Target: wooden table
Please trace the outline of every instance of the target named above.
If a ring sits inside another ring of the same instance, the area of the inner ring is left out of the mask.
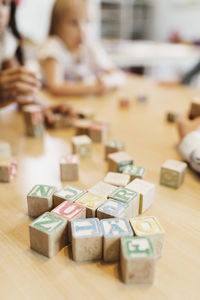
[[[89,106],[95,109],[97,116],[110,121],[111,127],[110,137],[124,140],[127,145],[127,152],[133,156],[136,165],[141,165],[147,168],[146,180],[156,183],[156,192],[155,203],[144,215],[156,215],[165,229],[166,233],[163,255],[157,264],[155,281],[153,285],[142,285],[127,286],[120,281],[118,270],[118,264],[106,264],[102,262],[88,263],[75,263],[70,258],[70,247],[66,247],[53,258],[49,259],[29,249],[29,241],[28,226],[31,220],[27,215],[26,195],[33,185],[38,183],[60,185],[59,172],[59,158],[70,151],[70,142],[75,129],[63,130],[48,130],[43,138],[28,138],[24,136],[24,128],[21,115],[11,107],[0,111],[0,138],[11,143],[14,156],[18,159],[19,165],[18,177],[11,184],[0,184],[0,300],[13,299],[110,299],[199,299],[200,283],[200,261],[199,257],[200,245],[200,181],[198,176],[188,169],[184,184],[177,190],[172,189],[159,185],[159,175],[161,164],[168,158],[181,159],[176,150],[178,138],[175,126],[165,122],[165,114],[167,110],[184,111],[188,106],[192,96],[197,95],[195,91],[183,87],[171,88],[163,88],[148,80],[137,77],[131,77],[123,88],[116,92],[103,97],[90,97],[82,99],[69,99],[71,103],[77,107]],[[106,172],[107,166],[103,158],[104,145],[94,144],[91,159],[85,159],[81,161],[80,181],[72,183],[85,188],[90,187],[103,178]],[[122,96],[129,96],[133,104],[129,110],[120,110],[117,100]],[[147,95],[148,99],[147,103],[139,103],[135,97],[142,92]],[[43,93],[44,98],[52,103],[66,100],[53,98]]]

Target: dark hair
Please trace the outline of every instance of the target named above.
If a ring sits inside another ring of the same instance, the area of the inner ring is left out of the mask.
[[[24,60],[23,51],[21,46],[22,38],[19,32],[18,31],[16,24],[16,17],[15,19],[16,11],[16,2],[14,1],[11,2],[10,13],[10,19],[8,27],[12,30],[11,31],[16,38],[18,39],[19,43],[19,45],[16,51],[16,56],[20,64],[22,65],[24,64]]]

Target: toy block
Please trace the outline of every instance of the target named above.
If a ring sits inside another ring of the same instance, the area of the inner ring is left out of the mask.
[[[68,234],[68,242],[71,242],[72,238],[71,237],[71,221],[77,219],[82,219],[86,218],[86,208],[82,206],[72,202],[68,200],[63,202],[58,206],[51,211],[51,213],[53,213],[57,215],[62,217],[67,220]]]
[[[34,137],[43,135],[44,131],[44,114],[41,106],[37,105],[26,105],[23,109],[24,118],[26,127],[26,134],[29,136],[34,136]]]
[[[100,142],[105,142],[105,141],[107,138],[108,132],[108,128],[106,124],[102,123],[95,122],[97,123],[92,123],[89,129],[89,135],[93,142],[102,143]]]
[[[92,187],[88,189],[88,193],[89,192],[102,197],[107,198],[107,196],[113,192],[115,189],[116,191],[116,186],[111,185],[104,182],[98,182],[97,184]]]
[[[161,257],[164,240],[165,233],[160,223],[157,219],[156,217],[148,216],[144,217],[138,217],[130,219],[130,223],[133,230],[136,236],[143,237],[148,237],[151,241],[154,247],[155,253],[158,257]]]
[[[199,117],[200,117],[200,99],[198,98],[194,98],[191,104],[190,117],[193,119]]]
[[[77,181],[79,178],[79,156],[75,154],[73,156],[73,154],[71,155],[67,155],[62,158],[60,162],[60,171],[61,181]]]
[[[108,158],[108,155],[112,153],[119,152],[125,150],[125,143],[121,141],[117,140],[112,140],[108,141],[105,145],[105,160],[109,159]]]
[[[139,94],[137,98],[140,103],[144,103],[147,102],[148,98],[147,96],[143,94]]]
[[[177,114],[176,114],[172,112],[169,112],[166,114],[166,118],[167,122],[171,123],[175,123],[176,122]]]
[[[59,205],[64,201],[68,200],[72,202],[74,202],[84,194],[88,191],[85,190],[74,186],[68,185],[60,189],[56,192],[54,194],[53,199],[53,203],[54,207],[58,206]]]
[[[74,123],[74,126],[76,130],[76,135],[89,135],[89,129],[91,125],[91,122],[93,121],[86,119],[78,119],[80,120],[76,120]]]
[[[125,217],[130,218],[130,217],[132,214],[132,212],[130,204],[125,203],[109,198],[98,208],[97,209],[97,218],[101,219],[116,218]]]
[[[8,157],[0,157],[0,182],[11,182],[13,180],[17,173],[17,161],[12,158]]]
[[[54,122],[53,127],[56,129],[61,129],[71,127],[73,123],[73,119],[66,115],[65,115],[58,113],[54,113],[53,118],[54,116]]]
[[[80,155],[80,157],[89,157],[91,154],[91,139],[86,135],[81,135],[72,138],[72,143],[73,153]]]
[[[29,225],[30,241],[30,247],[37,252],[46,256],[50,258],[56,255],[67,243],[67,220],[50,212],[46,212],[35,220]]]
[[[94,218],[96,215],[96,211],[98,207],[106,201],[106,198],[93,194],[89,192],[85,194],[77,200],[74,202],[76,203],[85,207],[86,207],[86,217],[89,218]]]
[[[77,112],[78,117],[81,119],[93,119],[95,115],[94,111],[95,110],[89,107],[82,107],[84,108],[79,108]]]
[[[8,143],[1,140],[0,141],[0,157],[10,157],[11,155],[11,148],[9,143],[8,145]]]
[[[53,206],[53,195],[56,190],[56,187],[47,185],[35,185],[28,194],[27,197],[28,211],[28,215],[31,217],[37,217],[43,214],[43,213],[51,210]]]
[[[154,253],[154,249],[151,242],[148,238],[144,237],[122,237],[121,240],[120,264],[121,273],[123,282],[128,284],[131,283],[138,284],[138,283],[142,284],[153,283],[155,270],[156,257]]]
[[[130,181],[130,176],[128,175],[123,174],[114,172],[108,172],[105,178],[104,177],[104,182],[112,185],[117,186],[125,187]]]
[[[128,109],[130,106],[130,100],[128,98],[124,97],[125,98],[121,98],[119,101],[119,104],[120,108],[125,109],[123,108]]]
[[[72,229],[72,250],[73,258],[74,260],[79,262],[84,261],[89,261],[98,260],[102,258],[102,253],[103,235],[99,220],[96,218],[89,218],[91,219],[87,219],[73,220],[71,225]]]
[[[134,191],[140,194],[140,204],[139,213],[141,214],[147,210],[153,203],[155,194],[155,185],[141,179],[135,179],[126,186],[126,188]]]
[[[108,170],[111,172],[120,172],[120,169],[125,166],[129,165],[133,165],[133,160],[131,156],[125,152],[121,151],[121,152],[112,153],[108,155]]]
[[[162,165],[160,175],[160,184],[163,185],[174,188],[178,188],[183,182],[185,174],[187,168],[187,164],[186,163],[171,159],[169,159]]]
[[[133,217],[139,215],[139,206],[140,202],[139,193],[136,192],[128,189],[127,188],[119,187],[113,192],[109,195],[109,198],[111,198],[125,203],[130,205]]]
[[[123,174],[129,175],[131,176],[131,180],[133,180],[137,178],[142,179],[144,178],[145,172],[145,168],[143,167],[133,165],[130,165],[120,168],[120,172]]]
[[[124,236],[133,236],[133,232],[129,223],[127,219],[125,218],[114,218],[110,219],[105,219],[100,221],[103,233],[103,257],[105,262],[114,262],[119,261],[120,255],[120,238]]]

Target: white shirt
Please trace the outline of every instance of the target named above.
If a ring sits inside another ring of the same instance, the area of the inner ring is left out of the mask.
[[[18,47],[18,41],[16,37],[14,37],[14,36],[9,29],[6,29],[0,36],[0,70],[2,67],[2,63],[6,60],[12,59],[14,56]]]

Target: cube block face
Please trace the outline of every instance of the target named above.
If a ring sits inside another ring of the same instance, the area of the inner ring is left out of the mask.
[[[187,166],[185,163],[176,160],[170,159],[169,158],[163,165],[161,169],[160,178],[160,184],[173,188],[177,188],[182,184]]]
[[[111,185],[103,182],[98,182],[97,184],[89,189],[88,188],[88,192],[92,193],[99,196],[107,198],[107,196],[115,190],[116,190],[116,186]]]
[[[116,200],[110,199],[109,199],[103,203],[97,210],[97,217],[100,219],[112,218],[129,217],[131,216],[131,207],[130,205]]]
[[[42,110],[40,106],[34,105],[28,105],[30,106],[25,106],[23,110],[24,114],[24,118],[26,127],[26,134],[30,136],[39,136],[43,134],[44,132],[44,115]]]
[[[158,220],[154,217],[140,217],[136,218],[130,219],[130,223],[134,232],[136,236],[145,237],[149,237],[154,247],[155,253],[158,257],[161,257],[164,240],[164,237],[165,233],[161,225]]]
[[[130,180],[130,176],[128,175],[118,173],[114,172],[108,172],[105,178],[104,177],[104,182],[109,184],[117,186],[124,187],[128,184]]]
[[[131,176],[131,180],[135,180],[133,179],[138,178],[143,179],[145,174],[145,169],[146,168],[132,165],[127,165],[129,166],[122,167],[119,171],[123,173],[124,174],[130,175]]]
[[[58,113],[54,113],[54,122],[53,127],[56,129],[60,129],[67,128],[71,126],[73,121],[72,118],[69,117]]]
[[[89,157],[91,154],[91,139],[86,135],[80,135],[82,136],[73,137],[72,139],[72,143],[73,153],[75,153],[79,155],[81,157]]]
[[[99,220],[95,218],[89,218],[91,219],[73,220],[71,225],[72,227],[72,249],[73,259],[76,261],[87,261],[101,259],[102,255],[102,232]]]
[[[120,172],[120,170],[124,167],[128,165],[133,165],[133,160],[131,156],[125,152],[121,152],[123,151],[114,153],[108,155],[108,168],[110,172]]]
[[[94,218],[96,215],[96,211],[99,206],[103,204],[106,200],[106,198],[93,194],[89,192],[90,193],[87,193],[78,199],[75,203],[76,203],[85,207],[86,207],[86,214],[87,218]]]
[[[64,181],[77,181],[79,177],[79,156],[77,155],[68,155],[64,157],[63,157],[60,162],[60,170],[61,180]]]
[[[97,123],[93,123],[93,125],[92,123],[89,129],[89,135],[93,142],[95,142],[100,143],[105,141],[107,137],[108,132],[108,128],[107,128],[106,124]]]
[[[68,185],[63,188],[61,188],[58,192],[54,193],[54,207],[58,206],[59,205],[64,201],[68,200],[72,202],[76,201],[79,198],[84,194],[86,193],[86,190],[76,187],[75,187],[71,185]]]
[[[13,180],[17,173],[17,161],[12,159],[12,158],[5,157],[1,157],[0,160],[0,182],[11,182]]]

